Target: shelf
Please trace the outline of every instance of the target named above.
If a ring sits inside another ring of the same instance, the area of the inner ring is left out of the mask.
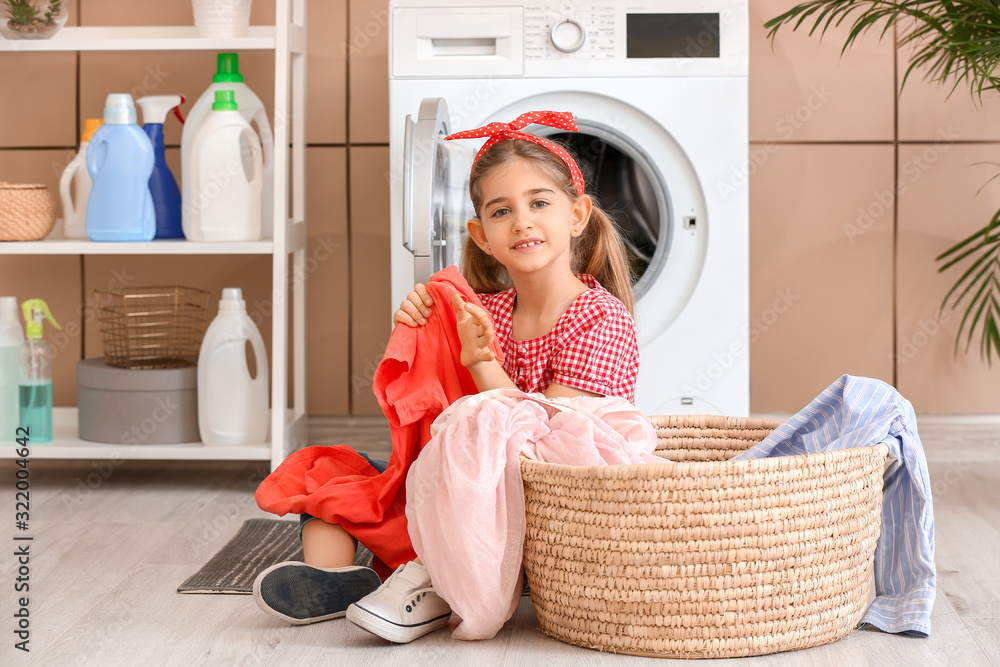
[[[271,258],[271,299],[276,306],[271,315],[271,405],[292,405],[284,415],[272,409],[270,417],[270,442],[253,446],[219,447],[193,443],[176,445],[102,444],[79,440],[76,408],[55,408],[53,443],[31,447],[31,457],[39,459],[255,460],[269,461],[273,470],[293,449],[307,445],[305,365],[306,361],[305,282],[308,272],[305,254],[308,238],[306,233],[304,179],[306,171],[304,114],[290,112],[306,108],[306,0],[275,0],[275,25],[249,27],[248,37],[225,39],[199,37],[195,26],[160,26],[64,27],[49,40],[6,40],[0,36],[0,53],[81,52],[163,52],[186,51],[227,52],[269,51],[273,53],[274,95],[269,117],[279,120],[274,124],[274,211],[288,211],[288,216],[276,215],[274,238],[254,242],[202,243],[179,240],[104,243],[62,238],[61,227],[58,238],[27,242],[0,242],[0,257],[19,255],[263,255]],[[0,445],[0,459],[14,459],[14,448]]]
[[[168,460],[268,460],[272,459],[271,443],[250,446],[206,446],[200,443],[170,445],[112,444],[93,443],[78,438],[77,408],[57,408],[53,409],[53,442],[30,446],[29,460],[55,459]],[[0,446],[0,459],[16,458],[16,447],[5,443]]]
[[[183,254],[199,255],[210,254],[257,254],[268,255],[274,253],[274,244],[272,240],[266,240],[250,242],[192,242],[185,240],[156,240],[148,242],[95,242],[87,240],[59,239],[48,239],[40,241],[14,241],[0,242],[0,255],[19,255],[64,254],[75,255],[90,254],[123,255],[129,254],[140,255]]]
[[[248,36],[244,38],[202,38],[197,35],[196,28],[191,26],[137,27],[64,27],[50,39],[32,40],[8,40],[0,37],[0,52],[102,51],[160,51],[193,50],[232,51],[271,50],[276,49],[275,26],[250,26]]]

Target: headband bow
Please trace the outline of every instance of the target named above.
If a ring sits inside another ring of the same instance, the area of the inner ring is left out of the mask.
[[[567,166],[578,194],[583,195],[585,190],[583,177],[575,161],[565,150],[548,140],[519,130],[533,123],[541,124],[569,131],[578,131],[578,127],[571,112],[531,111],[520,115],[510,123],[494,122],[479,128],[453,133],[443,138],[446,140],[490,137],[474,157],[473,164],[481,157],[483,153],[495,144],[508,138],[525,140],[541,145],[559,157]]]

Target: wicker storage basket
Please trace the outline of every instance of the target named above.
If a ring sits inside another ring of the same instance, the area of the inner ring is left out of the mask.
[[[525,487],[527,530],[524,548],[524,563],[542,631],[562,641],[603,651],[672,658],[715,658],[759,655],[814,646],[839,639],[856,627],[870,601],[873,556],[880,529],[883,466],[888,452],[885,445],[805,455],[742,461],[725,460],[763,439],[780,422],[728,417],[652,417],[658,436],[657,453],[673,463],[584,467],[547,464],[522,458],[521,469]]]
[[[129,369],[154,369],[196,366],[206,326],[209,292],[194,288],[179,286],[137,288],[121,291],[95,290],[106,363],[110,366]]]
[[[56,220],[56,204],[47,186],[40,184],[14,184],[0,181],[0,241],[30,241],[42,239],[53,230]]]

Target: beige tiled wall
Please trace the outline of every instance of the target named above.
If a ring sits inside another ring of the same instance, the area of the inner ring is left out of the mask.
[[[349,91],[350,141],[357,144],[389,144],[388,95],[388,4],[386,0],[349,0],[350,29],[346,46],[349,66]]]
[[[804,31],[794,32],[782,30],[773,42],[767,36],[766,22],[798,3],[787,0],[752,0],[749,5],[750,24],[750,139],[755,142],[892,141],[894,121],[893,80],[894,48],[891,36],[879,42],[878,35],[863,35],[847,56],[841,57],[839,48],[848,33],[846,26],[831,28],[822,41]]]
[[[975,142],[1000,140],[1000,125],[994,121],[1000,116],[1000,95],[992,90],[974,98],[967,82],[960,83],[952,90],[954,80],[946,83],[930,80],[921,70],[914,70],[906,80],[899,97],[899,140],[905,142],[939,141],[943,132],[961,142],[971,141]],[[898,80],[902,83],[909,61],[910,47],[900,47],[900,56],[898,66]]]
[[[960,317],[939,318],[938,305],[956,275],[937,273],[933,256],[981,225],[1000,204],[1000,184],[973,196],[992,172],[974,161],[1000,161],[996,148],[998,96],[987,94],[978,108],[962,85],[948,98],[948,88],[912,77],[897,101],[896,90],[907,54],[896,55],[895,36],[866,35],[844,56],[840,52],[846,28],[833,28],[823,39],[785,30],[771,43],[762,23],[795,4],[793,0],[754,0],[750,3],[751,271],[751,408],[753,412],[795,411],[842,373],[864,374],[895,382],[920,412],[997,412],[1000,378],[974,355],[951,354]],[[309,237],[307,269],[309,413],[316,414],[373,414],[380,411],[369,387],[389,334],[388,161],[387,0],[310,0],[309,11],[307,198]],[[61,168],[73,155],[83,118],[100,114],[105,93],[116,90],[199,95],[215,65],[213,54],[181,53],[105,54],[0,55],[0,91],[19,90],[18,96],[0,94],[0,180],[34,180],[56,185]],[[186,280],[210,289],[216,300],[223,285],[242,284],[268,338],[269,259],[263,257],[179,258],[81,257],[7,258],[0,261],[0,293],[48,297],[61,324],[76,323],[75,333],[59,340],[66,353],[57,358],[56,403],[74,404],[73,366],[79,357],[99,353],[96,331],[81,300],[88,291],[121,276],[157,283],[175,282],[179,265]],[[188,2],[86,0],[71,19],[83,25],[190,24]],[[269,105],[273,94],[272,55],[244,54],[240,63],[249,83]],[[177,174],[179,126],[167,121],[168,161]],[[252,23],[271,22],[274,6],[265,0],[254,3]]]
[[[766,158],[751,178],[751,316],[767,308],[775,290],[785,284],[799,288],[804,297],[751,347],[751,411],[795,411],[841,373],[863,374],[894,382],[920,413],[1000,412],[1000,376],[975,354],[952,355],[960,315],[939,316],[940,301],[959,274],[939,274],[933,257],[984,224],[1000,205],[1000,185],[973,196],[995,170],[969,165],[1000,157],[992,144],[1000,135],[993,120],[1000,105],[995,92],[974,105],[964,83],[948,98],[950,86],[925,81],[917,70],[896,98],[910,52],[897,48],[893,29],[879,41],[877,28],[841,55],[849,25],[831,28],[824,37],[782,29],[772,47],[761,24],[796,4],[795,0],[755,0],[751,4],[750,104],[751,148],[765,149]]]
[[[1000,170],[990,163],[1000,163],[1000,148],[995,144],[950,144],[943,142],[899,145],[899,161],[909,175],[900,188],[898,210],[897,335],[896,359],[898,387],[911,401],[918,412],[962,413],[1000,411],[1000,372],[981,361],[978,353],[979,335],[973,338],[970,354],[964,354],[965,335],[959,353],[955,354],[956,336],[967,305],[941,310],[942,300],[969,262],[938,274],[935,257],[979,229],[1000,207],[1000,188],[987,188],[977,196],[977,192],[985,181]]]
[[[351,315],[350,311],[351,259],[349,254],[347,149],[343,146],[313,146],[308,149],[306,170],[308,194],[306,210],[309,234],[305,266],[307,305],[307,393],[312,414],[349,414],[351,409],[348,379],[351,367],[350,351]]]
[[[752,411],[779,412],[801,406],[843,373],[868,376],[892,382],[892,363],[886,352],[892,348],[892,215],[876,216],[864,230],[853,230],[858,211],[870,208],[874,194],[891,186],[894,158],[892,145],[836,144],[815,145],[782,144],[754,178],[750,204],[751,226],[751,381]]]
[[[389,223],[388,146],[361,146],[351,148],[350,165],[351,220],[350,225],[352,279],[351,284],[351,387],[352,405],[358,414],[379,414],[380,410],[371,388],[374,371],[385,350],[391,330],[389,240]]]

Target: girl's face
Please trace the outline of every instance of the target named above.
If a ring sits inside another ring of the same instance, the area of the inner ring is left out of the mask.
[[[517,160],[480,178],[480,189],[483,203],[479,211],[480,219],[469,220],[467,226],[470,236],[484,252],[493,256],[507,268],[512,278],[544,269],[570,270],[570,240],[582,234],[589,219],[592,206],[589,196],[582,196],[572,201],[560,187],[540,169],[523,160]]]

